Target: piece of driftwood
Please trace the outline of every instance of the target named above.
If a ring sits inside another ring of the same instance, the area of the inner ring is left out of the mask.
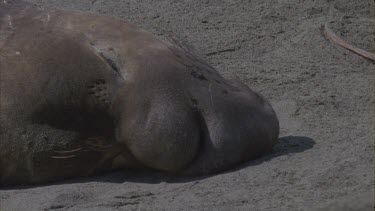
[[[375,54],[369,52],[356,47],[345,41],[334,33],[329,27],[327,22],[323,27],[322,25],[322,30],[325,35],[326,36],[333,42],[336,44],[340,45],[340,46],[353,52],[361,56],[371,60],[374,61],[375,61]]]

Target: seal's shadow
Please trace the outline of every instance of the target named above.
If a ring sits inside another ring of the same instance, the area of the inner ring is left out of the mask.
[[[278,143],[274,146],[273,150],[270,154],[266,155],[242,165],[242,167],[257,165],[265,161],[268,161],[272,159],[280,156],[302,152],[312,148],[316,142],[312,139],[307,137],[301,136],[286,136],[278,139]]]
[[[263,162],[268,161],[280,156],[297,153],[301,153],[302,152],[310,149],[314,146],[315,142],[314,140],[308,137],[300,136],[286,136],[278,139],[278,143],[275,145],[273,149],[269,154],[262,156],[257,159],[250,161],[249,161],[231,169],[224,172],[233,172],[238,171],[245,168],[262,164]],[[215,174],[211,175],[203,176],[195,178],[191,178],[190,181],[193,179],[195,180],[197,179],[201,179],[213,176],[218,174]],[[190,178],[185,178],[185,181],[188,182]],[[176,179],[177,181],[175,182],[182,182],[178,180],[180,179]]]
[[[118,183],[131,182],[142,183],[157,184],[162,182],[173,183],[182,183],[205,179],[219,174],[213,174],[209,175],[201,176],[188,177],[174,176],[159,172],[143,170],[144,171],[136,170],[131,170],[127,169],[104,174],[82,178],[72,179],[59,182],[47,183],[35,185],[31,185],[14,187],[9,187],[5,189],[17,189],[21,188],[23,189],[32,188],[36,186],[44,186],[48,185],[80,183],[95,182],[101,182]],[[226,173],[231,172],[235,172],[240,170],[244,168],[251,168],[251,166],[259,165],[266,161],[268,161],[280,156],[296,153],[300,153],[310,149],[314,146],[315,142],[313,139],[307,137],[301,136],[286,136],[278,139],[278,143],[274,146],[273,151],[269,154],[261,157],[255,160],[250,161],[242,164],[230,170],[226,171]]]

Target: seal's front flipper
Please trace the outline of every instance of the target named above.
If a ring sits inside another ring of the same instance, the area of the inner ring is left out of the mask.
[[[0,184],[20,184],[46,182],[75,177],[80,176],[87,176],[99,172],[107,171],[113,168],[112,163],[114,158],[123,153],[123,148],[116,143],[103,137],[95,136],[90,136],[73,131],[58,129],[52,127],[48,125],[34,124],[30,124],[19,130],[15,129],[12,140],[8,138],[4,146],[14,149],[14,153],[7,156],[0,163]],[[19,145],[19,140],[26,144]]]

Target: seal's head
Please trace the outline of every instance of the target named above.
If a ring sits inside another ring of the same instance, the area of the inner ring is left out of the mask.
[[[88,13],[54,10],[40,10],[31,4],[7,4],[0,12],[0,22],[7,26],[0,29],[6,36],[6,42],[0,42],[0,58],[2,101],[1,123],[4,133],[0,133],[0,183],[40,182],[91,174],[115,168],[146,167],[179,174],[192,175],[212,173],[224,170],[265,153],[276,143],[279,130],[277,117],[268,102],[243,84],[224,79],[209,65],[203,62],[193,53],[180,45],[164,42],[149,33],[123,21]]]
[[[131,76],[133,80],[119,90],[114,105],[118,119],[116,134],[117,140],[125,145],[138,161],[149,167],[169,172],[191,175],[211,173],[221,171],[240,163],[257,157],[272,149],[277,140],[279,129],[278,120],[271,106],[264,98],[241,83],[224,79],[210,66],[190,56],[175,50],[148,57],[143,53],[138,70]]]

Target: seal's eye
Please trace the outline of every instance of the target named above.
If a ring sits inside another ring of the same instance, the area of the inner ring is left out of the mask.
[[[119,73],[119,69],[116,64],[112,59],[105,57],[102,55],[102,56],[111,67],[115,72]]]

